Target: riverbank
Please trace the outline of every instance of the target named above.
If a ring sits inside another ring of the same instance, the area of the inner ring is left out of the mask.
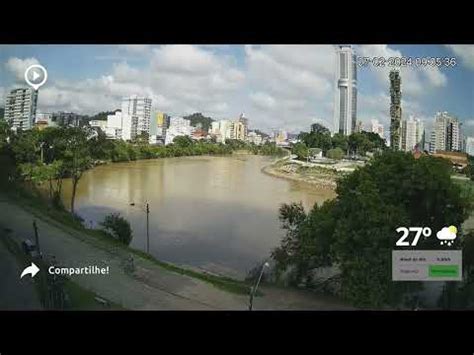
[[[81,220],[71,215],[69,211],[56,208],[52,206],[43,199],[40,194],[34,196],[31,192],[20,189],[15,189],[8,192],[3,192],[10,202],[18,204],[36,217],[63,230],[70,232],[72,231],[80,233],[73,233],[72,235],[100,249],[107,250],[120,250],[148,260],[161,267],[167,270],[192,277],[209,283],[216,287],[226,291],[238,294],[247,294],[251,285],[245,282],[226,277],[204,272],[200,272],[161,261],[146,253],[128,246],[106,235],[102,230],[86,228],[83,224]]]
[[[343,172],[338,172],[332,169],[316,166],[306,166],[302,164],[299,164],[291,160],[287,157],[274,162],[262,168],[262,172],[271,176],[309,184],[317,188],[331,190],[335,190],[337,186],[337,179],[343,175]]]
[[[134,250],[103,236],[95,230],[88,230],[80,226],[73,219],[65,224],[63,219],[54,217],[43,208],[39,208],[29,201],[26,207],[20,199],[11,200],[1,195],[0,206],[4,212],[0,217],[0,225],[11,230],[11,234],[17,244],[23,239],[31,237],[32,229],[31,222],[36,218],[41,242],[41,248],[44,255],[54,255],[58,263],[73,267],[92,264],[109,266],[111,271],[108,276],[72,276],[71,280],[90,295],[97,295],[126,309],[171,310],[207,310],[226,309],[247,310],[249,285],[245,282],[196,272],[157,260],[142,252]],[[335,299],[295,289],[286,289],[261,284],[261,295],[255,299],[254,306],[259,309],[349,309],[347,305]],[[132,273],[125,271],[124,262],[132,253],[136,270]]]

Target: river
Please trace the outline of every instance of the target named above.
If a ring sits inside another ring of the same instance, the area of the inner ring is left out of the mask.
[[[301,201],[307,211],[316,203],[336,196],[331,190],[318,190],[306,184],[269,176],[261,172],[262,167],[270,163],[272,158],[252,155],[233,155],[229,156],[208,156],[169,158],[103,165],[86,172],[79,183],[76,199],[76,212],[94,227],[109,213],[118,212],[130,221],[133,232],[132,248],[146,250],[146,214],[143,207],[148,201],[150,208],[150,254],[161,260],[202,269],[242,279],[252,267],[270,255],[271,250],[278,246],[283,235],[278,218],[278,208],[283,203]],[[71,190],[69,181],[64,185],[63,202],[69,207]]]

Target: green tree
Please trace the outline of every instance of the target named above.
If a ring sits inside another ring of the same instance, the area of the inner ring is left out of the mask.
[[[308,156],[308,148],[304,143],[298,142],[292,148],[292,154],[295,154],[299,160],[306,160]]]
[[[1,119],[0,120],[0,152],[7,146],[11,133],[10,126],[5,120]]]
[[[307,147],[312,148],[318,148],[322,149],[323,153],[325,154],[327,150],[331,149],[332,144],[331,139],[329,132],[314,132],[308,133],[304,132],[299,134],[299,138]]]
[[[203,116],[202,113],[193,113],[193,114],[183,117],[185,119],[190,120],[191,125],[198,128],[198,124],[204,131],[208,131],[211,126],[213,121],[215,121],[210,117]]]
[[[330,133],[329,129],[324,126],[323,125],[318,123],[315,123],[311,125],[311,132],[314,133],[330,134]]]
[[[468,177],[472,180],[470,181],[474,181],[474,157],[472,156],[468,156],[468,164],[465,169],[465,172],[467,176]]]
[[[435,231],[452,224],[459,227],[469,214],[471,204],[467,197],[463,196],[458,186],[451,180],[451,170],[444,160],[426,156],[416,159],[409,153],[386,151],[376,157],[367,165],[342,178],[338,183],[336,199],[324,203],[321,207],[315,206],[298,226],[292,238],[294,242],[291,250],[287,251],[286,242],[273,254],[282,269],[290,265],[297,265],[299,280],[309,276],[307,271],[318,266],[337,265],[341,272],[340,276],[342,295],[355,305],[363,307],[382,307],[386,305],[400,305],[405,294],[421,286],[416,283],[408,285],[390,282],[391,253],[396,237],[395,229],[400,226],[429,226]],[[419,241],[419,249],[435,249],[440,247],[435,238],[426,238]]]
[[[344,154],[344,151],[340,148],[339,147],[332,149],[328,150],[326,156],[331,159],[341,160],[343,158]]]
[[[173,139],[173,144],[180,148],[183,148],[192,146],[194,142],[193,141],[191,137],[187,136],[178,136]]]
[[[71,213],[74,214],[75,210],[75,200],[78,184],[84,172],[92,166],[92,161],[90,153],[90,144],[88,140],[89,134],[84,128],[68,127],[63,130],[64,136],[62,137],[65,144],[64,150],[62,152],[63,160],[63,164],[66,174],[72,179],[71,208]]]
[[[18,164],[25,163],[35,163],[40,160],[41,142],[41,134],[39,130],[35,129],[33,129],[26,131],[21,131],[16,134],[12,136],[12,149],[15,159]]]
[[[117,213],[115,214],[110,214],[105,217],[103,222],[101,222],[101,226],[105,228],[106,232],[112,235],[116,239],[126,245],[129,245],[133,237],[131,227],[129,222],[124,218]]]
[[[365,149],[367,145],[367,140],[365,136],[361,133],[352,133],[348,138],[348,143],[349,151],[353,154],[358,154],[356,155],[364,154],[366,150]]]
[[[340,133],[336,133],[332,138],[332,148],[340,148],[344,153],[348,153],[349,144],[348,143],[348,137]]]
[[[115,141],[107,139],[106,134],[102,131],[98,129],[97,135],[89,140],[91,158],[98,160],[112,160],[112,153],[114,146]]]
[[[140,145],[148,145],[149,143],[149,134],[146,132],[142,132],[136,136],[132,143]]]

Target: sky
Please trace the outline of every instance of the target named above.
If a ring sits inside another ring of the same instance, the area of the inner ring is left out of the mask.
[[[335,89],[335,47],[331,45],[125,45],[0,45],[0,106],[4,105],[5,93],[14,87],[25,86],[23,75],[29,65],[39,63],[48,69],[48,81],[39,91],[38,112],[51,112],[61,110],[89,114],[120,108],[121,97],[137,94],[151,97],[154,110],[180,116],[200,112],[215,119],[236,119],[242,112],[248,117],[251,130],[257,128],[269,132],[276,129],[284,129],[290,132],[308,131],[312,123],[319,122],[332,130]],[[356,56],[373,57],[456,57],[456,67],[413,67],[401,69],[403,118],[413,115],[422,119],[429,131],[436,111],[447,111],[463,122],[464,134],[474,136],[474,45],[354,45]],[[383,124],[387,135],[389,130],[389,68],[378,68],[370,65],[366,67],[358,67],[358,118],[368,130],[371,119],[377,119]]]

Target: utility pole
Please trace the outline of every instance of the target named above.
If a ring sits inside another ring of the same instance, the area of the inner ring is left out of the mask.
[[[148,255],[149,253],[149,212],[150,212],[149,208],[149,204],[147,202],[146,207],[146,225],[147,243],[147,250],[146,248]]]
[[[265,262],[262,266],[258,279],[256,281],[255,285],[252,287],[251,288],[249,306],[249,311],[252,311],[253,309],[253,300],[260,282],[264,272],[264,269],[269,266],[268,262]]]
[[[39,238],[37,224],[36,225],[36,220],[34,220],[33,223],[34,232],[35,236],[35,242],[37,251],[39,256],[41,255],[40,250]]]

